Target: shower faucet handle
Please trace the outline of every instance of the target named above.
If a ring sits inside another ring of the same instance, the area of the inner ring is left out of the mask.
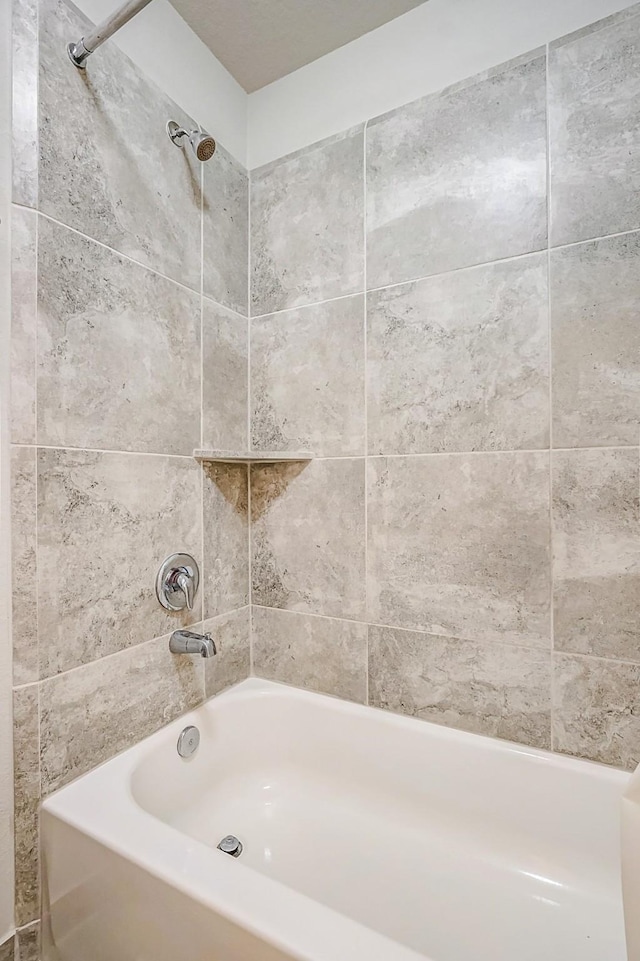
[[[183,591],[187,610],[192,611],[193,609],[194,595],[193,580],[186,568],[181,568],[175,577],[175,583],[178,588]]]
[[[191,555],[181,553],[177,553],[166,558],[159,569],[156,579],[156,594],[161,605],[166,609],[172,611],[193,610],[199,583],[199,571],[197,563]]]

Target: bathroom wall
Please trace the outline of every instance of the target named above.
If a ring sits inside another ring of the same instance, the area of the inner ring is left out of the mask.
[[[252,172],[251,183],[251,442],[256,449],[311,449],[318,456],[309,464],[257,466],[251,472],[253,670],[262,676],[464,729],[630,768],[640,761],[640,205],[640,6]]]
[[[61,0],[14,0],[14,114],[12,386],[12,493],[16,919],[21,961],[35,955],[40,913],[37,806],[41,798],[249,673],[249,613],[247,475],[245,467],[202,468],[191,455],[198,446],[244,446],[247,442],[247,285],[248,176],[222,145],[207,166],[169,142],[164,127],[170,118],[188,127],[196,125],[113,44],[105,44],[81,73],[69,63],[65,44],[85,30],[85,19]],[[203,581],[192,616],[170,616],[158,605],[153,587],[161,560],[174,551],[190,551],[198,561]],[[215,663],[168,653],[168,634],[185,624],[212,631],[220,650]]]

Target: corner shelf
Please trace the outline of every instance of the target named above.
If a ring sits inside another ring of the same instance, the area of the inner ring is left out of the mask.
[[[193,457],[200,462],[225,463],[262,464],[271,464],[285,462],[300,462],[313,460],[314,454],[307,451],[284,452],[240,451],[204,449],[195,449]]]

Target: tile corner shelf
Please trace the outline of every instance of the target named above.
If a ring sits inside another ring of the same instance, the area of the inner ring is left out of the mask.
[[[254,463],[265,464],[270,464],[282,462],[297,462],[313,460],[314,454],[308,451],[279,452],[215,450],[211,449],[195,449],[193,455],[196,460],[203,462],[236,463],[243,463],[250,464]]]

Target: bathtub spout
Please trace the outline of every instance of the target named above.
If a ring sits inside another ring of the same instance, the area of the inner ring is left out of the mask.
[[[170,651],[175,654],[198,654],[205,658],[213,657],[217,652],[216,646],[209,632],[203,635],[184,630],[180,630],[172,633],[169,644]]]

